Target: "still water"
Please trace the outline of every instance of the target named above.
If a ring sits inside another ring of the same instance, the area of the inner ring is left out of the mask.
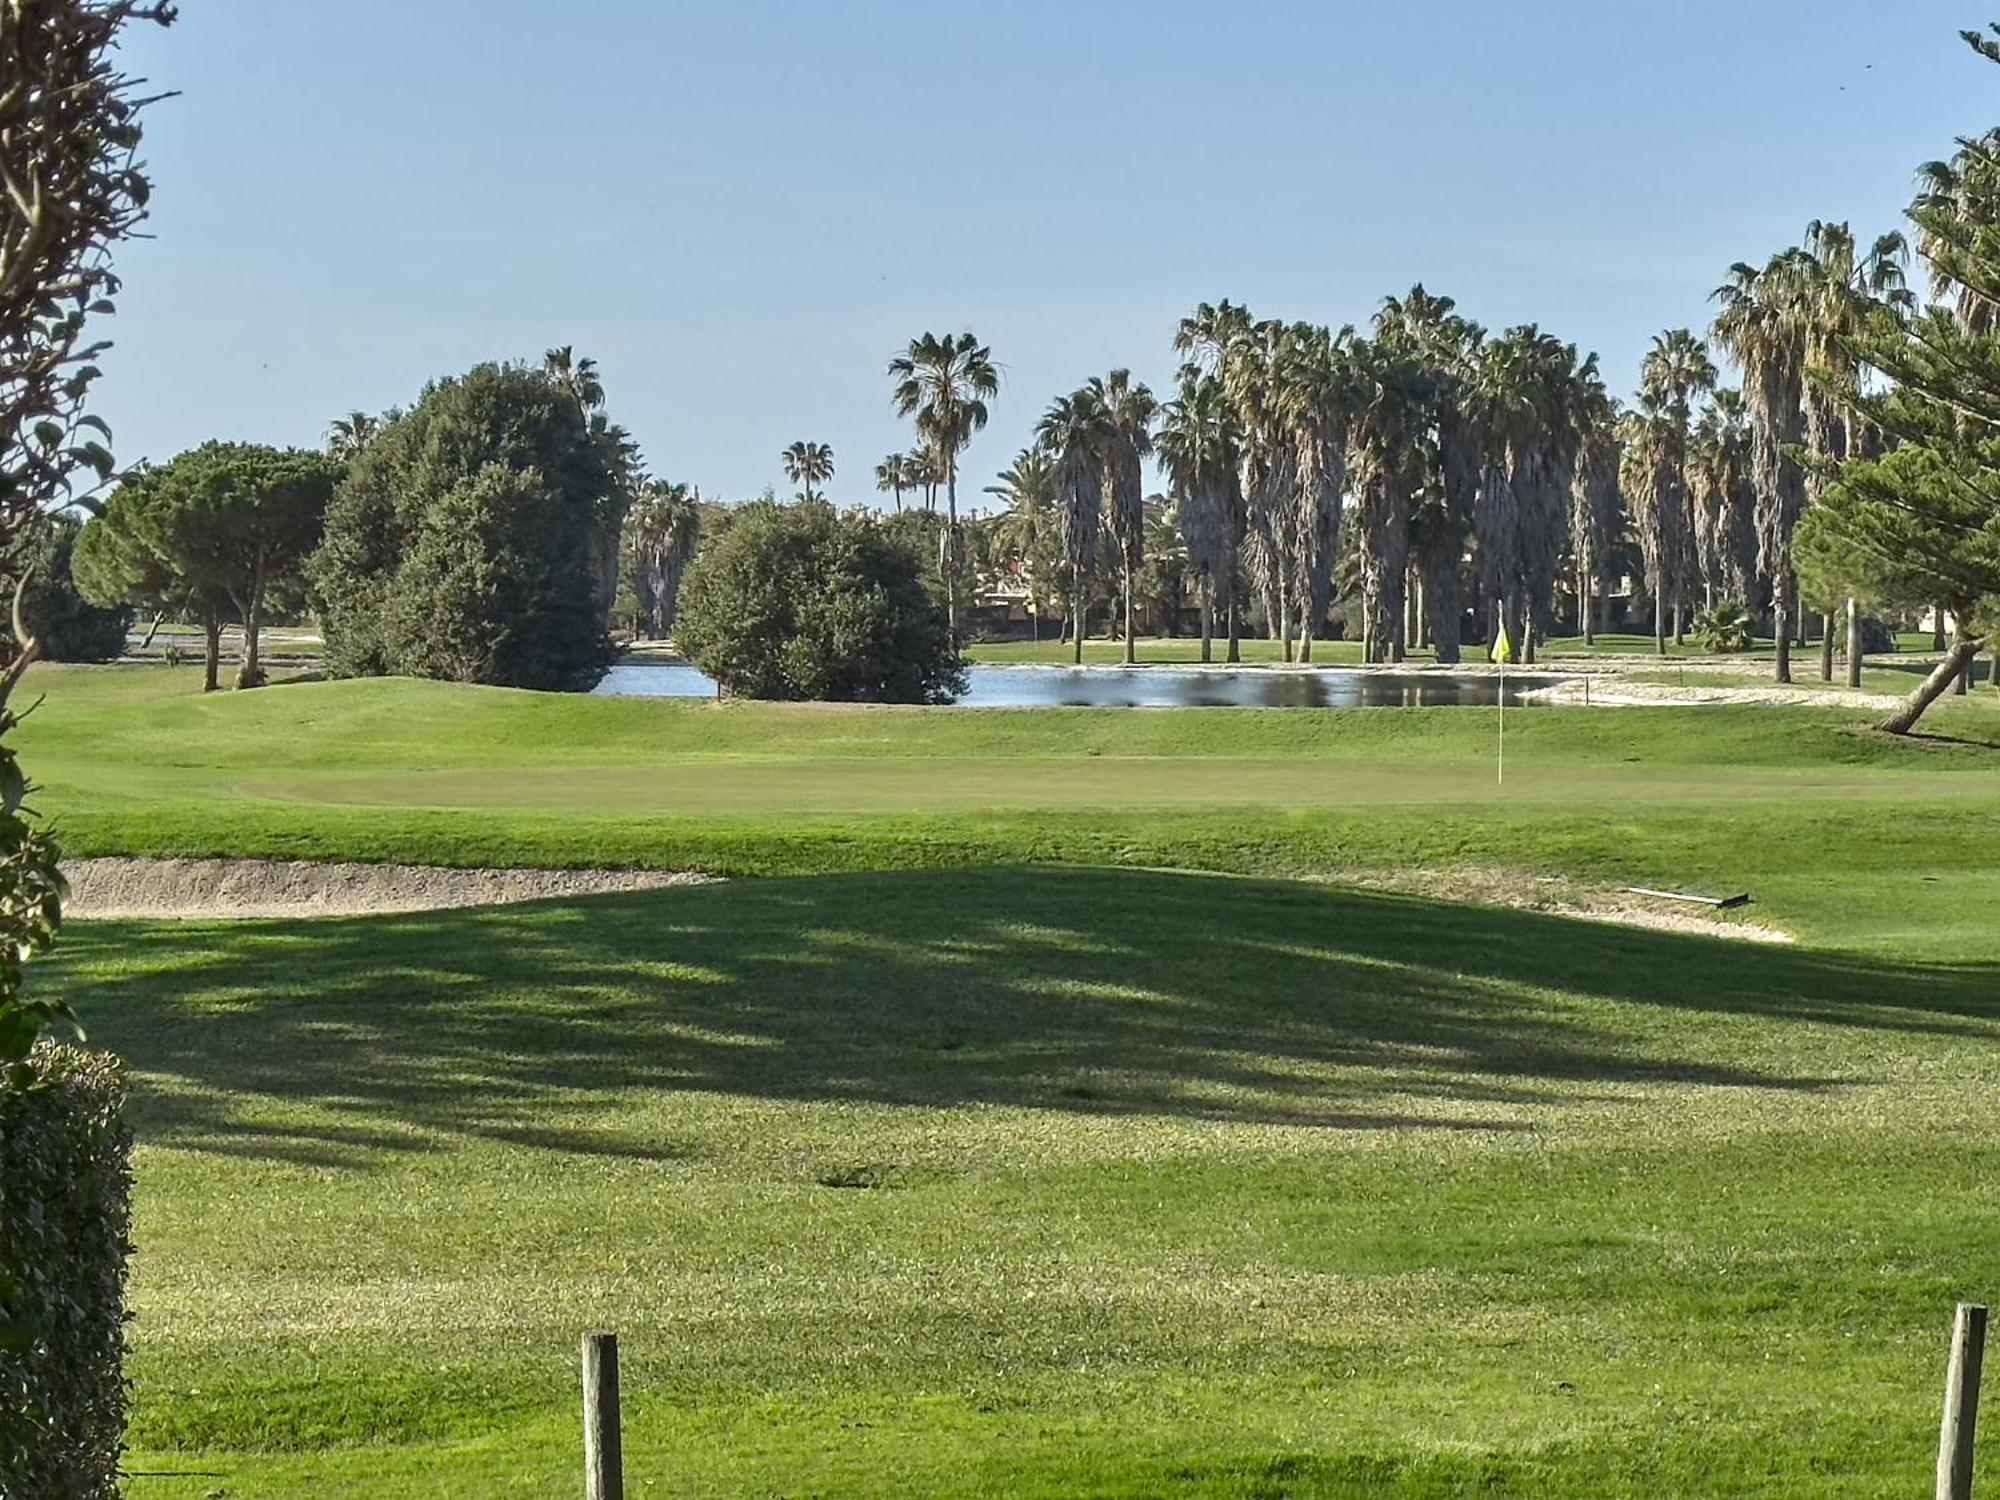
[[[1395,674],[1333,669],[1310,671],[1076,668],[970,666],[968,691],[954,705],[965,709],[1070,706],[1149,708],[1226,707],[1319,708],[1493,705],[1501,701],[1497,678],[1489,675],[1456,676],[1438,672]],[[633,663],[615,666],[595,691],[610,696],[715,697],[714,680],[684,663]],[[1561,678],[1511,674],[1507,680],[1506,705],[1525,705],[1520,694],[1553,685]]]

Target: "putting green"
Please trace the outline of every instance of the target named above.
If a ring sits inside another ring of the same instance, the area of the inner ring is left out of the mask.
[[[1310,808],[1501,802],[1701,804],[1782,797],[1887,800],[1936,795],[1935,777],[1819,770],[1807,772],[1623,765],[1598,767],[1520,766],[1499,785],[1493,765],[1419,765],[1310,761],[1081,757],[962,759],[875,758],[706,763],[686,760],[643,766],[430,771],[268,777],[237,784],[240,795],[296,802],[384,807],[706,815],[1220,807]],[[2000,779],[1980,777],[1991,791]]]

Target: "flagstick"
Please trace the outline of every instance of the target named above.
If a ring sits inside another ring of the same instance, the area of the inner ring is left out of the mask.
[[[1496,767],[1496,784],[1504,787],[1504,727],[1506,652],[1502,651],[1501,655],[1499,681],[1500,685],[1498,708],[1499,708],[1499,743]]]

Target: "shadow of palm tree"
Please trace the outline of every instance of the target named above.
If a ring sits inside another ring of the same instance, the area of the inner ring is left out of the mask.
[[[456,1133],[577,1153],[661,1159],[696,1148],[630,1135],[620,1116],[634,1091],[678,1090],[769,1099],[923,1106],[993,1105],[1343,1128],[1522,1128],[1517,1106],[1563,1097],[1627,1097],[1636,1083],[1808,1091],[1854,1080],[1754,1067],[1731,1044],[1742,1028],[1642,1026],[1604,1003],[1907,1032],[1990,1036],[2000,1004],[1994,965],[1926,966],[1640,930],[1328,886],[1129,870],[989,869],[734,883],[473,911],[246,924],[79,924],[45,974],[145,1079],[135,1116],[144,1139],[313,1164],[358,1165]],[[353,1125],[272,1127],[239,1117],[239,1101],[255,1094],[315,1104]]]

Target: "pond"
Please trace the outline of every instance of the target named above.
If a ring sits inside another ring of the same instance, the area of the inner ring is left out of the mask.
[[[974,665],[968,670],[969,690],[953,705],[964,709],[1072,706],[1144,708],[1232,707],[1305,708],[1491,706],[1501,701],[1496,676],[1431,671],[1399,673],[1344,670],[1229,670],[1162,667],[1048,667]],[[616,665],[594,691],[607,696],[715,697],[715,682],[690,665],[673,662],[643,662]],[[1544,675],[1509,675],[1506,686],[1507,706],[1533,706],[1520,695],[1553,685],[1563,679]]]

